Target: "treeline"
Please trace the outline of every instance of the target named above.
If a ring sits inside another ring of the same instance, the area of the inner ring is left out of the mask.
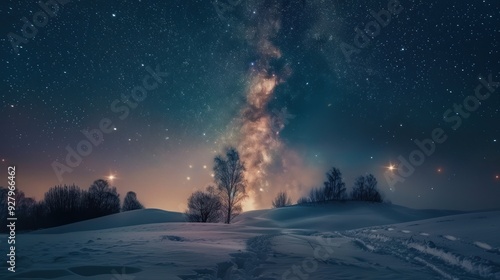
[[[305,196],[298,199],[297,204],[319,203],[331,201],[348,201],[346,200],[356,201],[383,202],[382,196],[378,190],[377,187],[378,182],[374,175],[370,174],[357,177],[352,188],[351,193],[347,191],[345,183],[342,178],[342,174],[339,169],[334,167],[326,173],[326,181],[324,182],[322,187],[311,189],[308,195]],[[273,205],[275,208],[288,206],[291,205],[291,201],[286,192],[280,192],[274,200]]]
[[[120,196],[115,187],[110,186],[109,182],[105,180],[99,179],[92,183],[88,190],[82,189],[75,185],[60,185],[52,187],[44,194],[44,198],[39,201],[25,196],[24,192],[18,189],[15,192],[15,217],[17,217],[16,230],[33,230],[58,226],[99,217],[126,211],[145,208],[139,201],[135,193],[131,192],[127,192],[122,205],[120,202]],[[0,186],[0,219],[5,221],[9,214],[7,203],[8,189]],[[1,229],[4,233],[7,229]]]

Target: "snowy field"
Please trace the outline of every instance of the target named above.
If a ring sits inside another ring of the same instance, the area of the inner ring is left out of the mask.
[[[434,210],[416,210],[394,205],[361,203],[340,203],[318,206],[301,206],[248,212],[238,217],[232,225],[184,223],[182,214],[152,209],[132,211],[27,234],[18,234],[16,244],[16,273],[7,272],[6,264],[0,274],[0,279],[102,279],[106,280],[203,279],[445,279],[500,279],[500,211],[466,213]]]

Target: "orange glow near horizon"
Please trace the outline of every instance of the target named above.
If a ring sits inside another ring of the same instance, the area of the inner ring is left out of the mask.
[[[249,196],[249,197],[242,202],[242,211],[244,212],[256,210],[256,209],[255,205],[254,200],[251,195],[250,193]]]

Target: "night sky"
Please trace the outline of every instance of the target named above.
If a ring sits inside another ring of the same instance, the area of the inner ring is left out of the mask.
[[[250,196],[244,209],[269,208],[271,200],[278,191],[287,190],[295,201],[312,187],[321,186],[327,170],[333,166],[342,170],[347,186],[351,187],[356,176],[374,173],[385,198],[396,204],[418,208],[479,209],[500,207],[500,90],[496,81],[500,81],[500,2],[491,0],[473,1],[374,1],[245,0],[193,1],[177,0],[59,1],[57,14],[50,0],[47,9],[53,15],[35,14],[45,10],[35,1],[6,0],[1,2],[0,109],[2,185],[7,185],[7,165],[16,164],[18,185],[29,196],[42,200],[44,191],[58,184],[76,184],[85,189],[97,178],[108,178],[123,196],[132,189],[147,207],[184,211],[188,194],[212,184],[212,159],[230,145],[237,147],[247,167]],[[81,153],[89,153],[71,168],[66,161],[68,150],[77,151],[78,143],[89,140],[82,131],[91,131],[101,126],[107,129],[101,136],[93,134],[97,146],[80,146]],[[433,138],[435,151],[424,155],[415,142]],[[408,177],[401,158],[419,163]],[[405,179],[392,185],[385,177]],[[38,22],[35,37],[31,23]]]

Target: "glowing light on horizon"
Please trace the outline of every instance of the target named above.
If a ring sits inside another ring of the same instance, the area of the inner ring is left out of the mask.
[[[251,211],[256,210],[255,203],[255,199],[253,197],[249,196],[247,199],[242,202],[242,209],[244,212],[249,211]]]

